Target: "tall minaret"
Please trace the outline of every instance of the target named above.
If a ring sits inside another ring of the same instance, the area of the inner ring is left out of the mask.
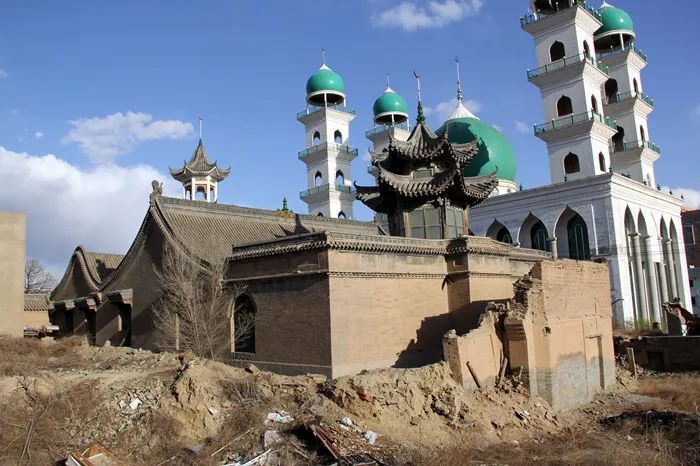
[[[653,164],[660,156],[660,148],[650,142],[647,120],[654,107],[654,101],[643,93],[641,72],[647,65],[647,57],[634,46],[635,36],[632,19],[628,13],[604,1],[599,11],[602,26],[595,33],[595,48],[601,62],[609,68],[609,77],[604,86],[605,97],[604,104],[605,113],[617,121],[617,133],[612,139],[612,169],[654,188],[655,182]]]
[[[610,168],[610,141],[617,131],[615,121],[604,114],[603,86],[609,78],[608,68],[596,59],[594,47],[594,34],[602,27],[601,15],[585,3],[566,0],[533,0],[532,5],[534,12],[520,19],[523,29],[534,37],[538,68],[528,71],[528,79],[540,89],[545,119],[545,123],[535,126],[535,134],[546,143],[549,156],[551,180],[555,183],[606,173]]]
[[[347,108],[344,84],[342,78],[325,64],[325,52],[322,58],[322,64],[318,71],[309,78],[306,84],[306,96],[307,108],[296,116],[305,127],[306,139],[306,149],[298,153],[298,158],[306,164],[308,188],[300,193],[300,199],[308,204],[309,214],[344,219],[353,218],[353,203],[355,198],[352,189],[351,163],[358,155],[357,149],[350,147],[350,123],[355,117],[355,111]]]
[[[230,167],[227,169],[219,169],[216,162],[212,163],[209,160],[202,141],[202,122],[200,117],[200,136],[198,144],[189,162],[185,161],[183,167],[178,169],[169,168],[171,176],[182,183],[182,193],[183,199],[197,200],[198,193],[202,197],[198,200],[209,202],[218,202],[218,182],[223,181],[230,173]]]

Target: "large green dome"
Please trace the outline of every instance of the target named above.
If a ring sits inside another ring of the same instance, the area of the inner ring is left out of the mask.
[[[448,139],[453,143],[458,144],[468,143],[476,140],[479,150],[478,155],[469,163],[464,172],[465,176],[482,176],[492,173],[498,168],[498,179],[504,180],[515,181],[516,169],[516,160],[514,151],[508,139],[499,131],[495,128],[482,122],[477,118],[467,117],[448,120],[436,133],[441,136],[447,130]]]
[[[324,65],[307,80],[306,87],[307,96],[308,95],[321,92],[335,92],[344,94],[345,90],[344,83],[341,77],[336,73],[326,66]]]
[[[598,36],[615,31],[627,31],[634,34],[634,25],[631,17],[627,12],[623,10],[604,3],[602,7],[598,10],[601,18],[602,26],[595,32],[595,36]]]
[[[403,97],[389,89],[375,101],[373,107],[373,113],[375,117],[381,114],[388,113],[396,113],[407,114],[408,112],[407,103]]]

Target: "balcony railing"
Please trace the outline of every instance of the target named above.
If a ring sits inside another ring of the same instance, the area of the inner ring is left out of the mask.
[[[358,157],[358,149],[347,146],[342,144],[334,143],[329,143],[320,143],[316,145],[306,149],[298,152],[298,158],[302,160],[308,156],[314,153],[326,150],[327,149],[332,150],[336,150],[347,154],[353,158]]]
[[[585,0],[571,0],[568,5],[564,5],[562,6],[556,5],[554,11],[546,13],[544,12],[538,11],[534,13],[530,13],[520,18],[521,26],[524,26],[538,21],[546,17],[568,9],[577,5],[583,8],[598,19],[600,20],[601,18],[600,14],[592,7],[586,4]]]
[[[638,148],[645,148],[649,149],[658,154],[661,154],[661,150],[660,146],[649,141],[632,141],[630,142],[624,142],[620,144],[612,144],[610,148],[611,152],[615,153]]]
[[[316,186],[300,192],[300,198],[304,198],[316,193],[328,191],[333,190],[341,192],[351,193],[352,191],[351,186],[342,185],[334,184],[326,184],[322,185]]]
[[[606,105],[623,101],[629,99],[638,98],[646,103],[652,107],[654,107],[654,100],[645,94],[640,92],[630,91],[628,92],[618,93],[606,99]]]
[[[356,111],[347,107],[344,104],[330,105],[320,107],[314,106],[308,106],[305,110],[300,112],[296,114],[297,120],[305,116],[310,115],[321,110],[326,109],[330,109],[354,115],[356,114]]]
[[[535,135],[571,126],[588,121],[597,121],[606,125],[613,129],[617,129],[616,122],[612,119],[594,112],[590,111],[589,112],[568,116],[546,123],[534,126],[534,131]]]
[[[628,45],[629,46],[615,48],[608,51],[597,53],[598,61],[608,57],[618,55],[624,53],[629,50],[633,51],[637,55],[647,64],[648,59],[646,54],[632,44]]]
[[[571,66],[581,63],[586,61],[595,66],[604,73],[608,74],[608,67],[602,64],[592,57],[584,53],[571,57],[566,57],[562,59],[543,66],[536,69],[527,71],[528,79],[532,79],[539,76]]]
[[[410,132],[410,127],[407,121],[403,123],[398,123],[378,126],[370,130],[367,130],[365,133],[367,137],[395,128],[403,129]]]

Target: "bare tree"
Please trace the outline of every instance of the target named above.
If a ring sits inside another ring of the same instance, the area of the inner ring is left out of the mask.
[[[161,270],[156,270],[161,290],[161,297],[153,306],[155,330],[159,346],[164,349],[179,350],[189,350],[199,356],[215,359],[220,358],[235,348],[237,338],[246,338],[255,322],[241,321],[242,327],[248,326],[248,333],[244,329],[232,331],[232,315],[233,303],[245,290],[245,286],[240,284],[227,285],[223,283],[224,273],[224,263],[202,266],[166,244],[163,251]]]
[[[25,293],[47,293],[54,289],[56,285],[56,280],[50,272],[36,259],[28,259],[25,266],[24,285]]]

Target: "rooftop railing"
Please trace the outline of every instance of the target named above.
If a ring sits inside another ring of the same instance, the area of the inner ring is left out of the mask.
[[[534,131],[535,135],[575,125],[581,123],[591,121],[597,121],[606,125],[613,129],[617,128],[615,121],[612,119],[595,112],[589,111],[589,112],[568,116],[554,120],[550,122],[534,126]]]
[[[590,6],[583,0],[572,0],[567,4],[560,6],[558,3],[551,12],[545,12],[539,11],[525,15],[520,18],[521,26],[523,26],[534,23],[542,19],[570,8],[578,5],[598,19],[600,20],[601,16],[596,9]]]
[[[656,144],[652,142],[648,141],[632,141],[630,142],[624,142],[620,144],[613,144],[610,149],[612,153],[620,152],[633,149],[641,148],[645,148],[649,149],[658,154],[661,154],[661,148]]]
[[[326,150],[326,149],[335,150],[345,153],[349,155],[354,158],[358,156],[358,149],[347,146],[342,144],[334,143],[320,143],[304,150],[298,152],[298,158],[302,160],[308,156],[314,153]]]
[[[407,121],[403,123],[398,123],[386,125],[377,126],[371,130],[367,130],[365,133],[367,137],[395,128],[403,129],[410,132],[410,126]]]
[[[539,76],[587,61],[591,64],[595,66],[604,73],[608,74],[608,67],[602,64],[592,57],[584,53],[571,57],[566,57],[562,59],[532,70],[527,70],[528,79],[532,79]]]
[[[348,108],[345,104],[341,104],[333,105],[330,104],[326,106],[309,106],[304,110],[296,114],[297,119],[303,118],[305,116],[310,115],[321,110],[326,109],[330,109],[354,115],[356,114],[356,110]]]
[[[306,190],[300,192],[300,198],[304,198],[316,193],[328,191],[333,190],[341,192],[351,193],[352,191],[351,186],[342,185],[334,184],[325,184],[323,185],[315,186]]]
[[[604,52],[600,52],[596,55],[599,60],[624,53],[628,51],[632,51],[642,59],[647,64],[648,59],[646,54],[632,44],[627,45],[629,46],[615,48]]]
[[[623,101],[629,99],[638,98],[646,103],[652,107],[654,107],[654,100],[645,94],[640,92],[630,91],[628,92],[618,93],[606,99],[606,105]]]

